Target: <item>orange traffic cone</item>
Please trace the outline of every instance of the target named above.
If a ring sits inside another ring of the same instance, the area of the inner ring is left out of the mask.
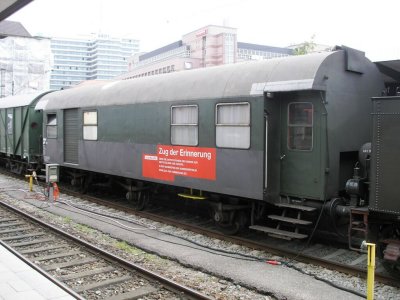
[[[59,189],[56,183],[54,181],[53,186],[53,195],[55,202],[59,197]]]

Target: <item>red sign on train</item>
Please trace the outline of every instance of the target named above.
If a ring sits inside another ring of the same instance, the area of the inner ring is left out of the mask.
[[[187,147],[181,146],[157,145],[157,154],[143,154],[142,159],[142,173],[143,177],[170,181],[174,181],[176,176],[181,176],[205,179],[212,180],[216,180],[216,148]]]

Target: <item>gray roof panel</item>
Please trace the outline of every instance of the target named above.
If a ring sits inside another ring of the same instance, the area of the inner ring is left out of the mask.
[[[6,108],[21,107],[30,105],[39,97],[48,93],[50,92],[48,91],[40,91],[42,92],[38,92],[29,94],[23,94],[19,95],[9,96],[2,98],[0,98],[0,109]]]
[[[344,51],[328,52],[299,56],[292,56],[255,62],[248,62],[172,73],[113,82],[100,85],[78,87],[56,92],[46,95],[43,99],[48,101],[45,110],[64,109],[69,108],[103,106],[166,101],[179,101],[203,99],[216,99],[254,95],[258,94],[254,89],[276,82],[283,84],[287,82],[301,89],[312,89],[323,90],[323,75],[317,74],[327,57],[345,57],[337,53]],[[307,84],[298,84],[307,79]],[[264,89],[260,93],[268,90]]]

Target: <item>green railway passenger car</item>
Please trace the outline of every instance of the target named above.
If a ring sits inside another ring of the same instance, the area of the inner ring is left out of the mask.
[[[142,206],[149,192],[161,188],[181,197],[197,199],[206,198],[211,205],[214,222],[231,233],[249,223],[251,228],[287,238],[306,238],[310,227],[314,226],[319,212],[325,209],[335,213],[339,204],[348,209],[350,205],[343,196],[347,179],[351,177],[358,158],[359,147],[370,139],[371,97],[380,95],[384,87],[382,77],[376,66],[366,58],[363,52],[345,47],[338,47],[334,51],[221,66],[73,88],[44,96],[44,162],[59,164],[70,173],[72,183],[91,182],[94,173],[112,177],[127,191],[127,196]],[[269,226],[260,226],[257,221],[268,218]]]
[[[41,111],[35,110],[35,106],[41,97],[49,92],[37,92],[39,93],[20,95],[10,96],[0,99],[0,155],[2,162],[6,164],[8,168],[17,173],[21,173],[27,168],[35,169],[40,166],[42,155],[42,130],[43,116]]]

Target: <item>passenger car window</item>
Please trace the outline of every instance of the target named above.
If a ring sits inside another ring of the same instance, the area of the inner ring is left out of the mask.
[[[229,148],[246,149],[250,148],[250,104],[247,102],[243,102],[239,103],[225,103],[216,105],[216,146],[219,147]]]
[[[12,133],[13,135],[13,113],[8,113],[7,116],[7,134],[11,135]]]
[[[313,107],[312,103],[306,102],[300,102],[298,103],[290,103],[288,106],[288,147],[290,150],[294,150],[311,151],[313,146]]]
[[[54,113],[50,114],[47,114],[46,133],[47,138],[57,138],[57,115]]]
[[[97,135],[98,137],[97,130],[98,123],[97,116],[97,111],[85,111],[83,114],[83,139],[86,140],[97,140]]]
[[[198,105],[184,105],[180,106],[171,106],[171,145],[181,145],[194,146],[198,145]]]

